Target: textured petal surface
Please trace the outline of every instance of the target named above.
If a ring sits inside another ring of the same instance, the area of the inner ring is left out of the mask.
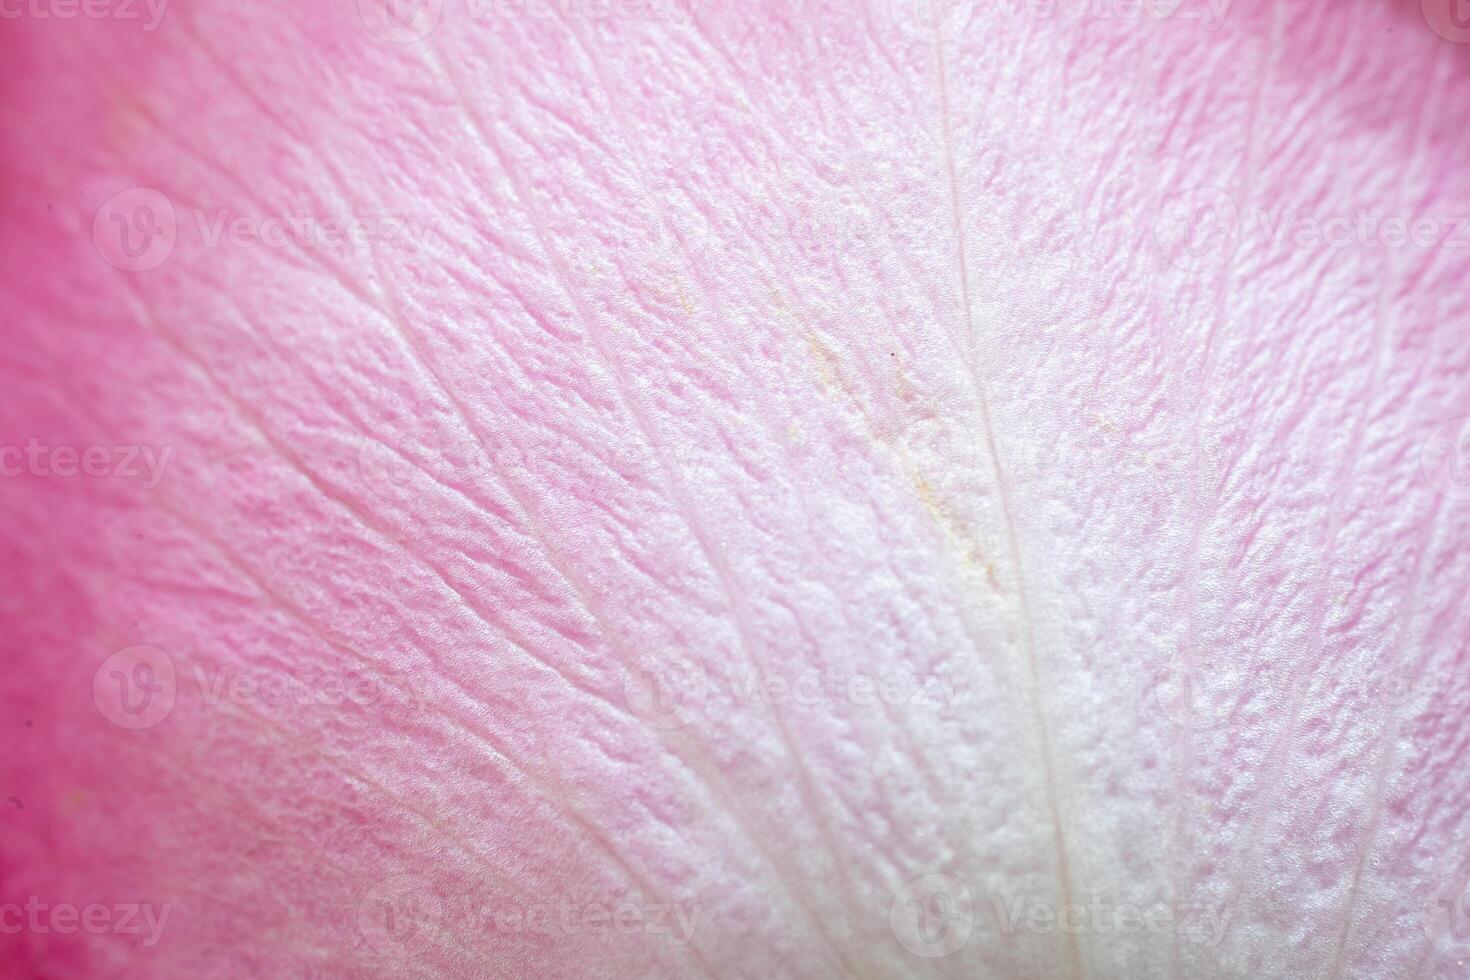
[[[1470,950],[1469,762],[1470,400],[1470,52],[1450,4],[1234,0],[949,3],[399,0],[332,4],[30,1],[5,8],[0,173],[1,499],[0,971],[9,976],[222,977],[1458,977]]]

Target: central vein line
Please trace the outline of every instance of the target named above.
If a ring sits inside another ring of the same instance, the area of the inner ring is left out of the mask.
[[[993,463],[998,494],[1014,574],[1030,683],[1030,707],[1039,744],[1046,803],[1052,824],[1061,902],[1066,905],[1072,904],[1072,875],[1065,839],[1050,738],[1042,696],[1043,677],[1013,512],[1001,465],[985,385],[979,367],[979,339],[974,327],[967,266],[962,207],[951,132],[946,63],[942,39],[935,39],[941,129],[945,166],[950,190],[965,335],[969,345],[970,371],[975,385],[988,453]],[[1063,957],[1070,975],[1079,978],[1083,975],[1077,937],[1063,929]]]

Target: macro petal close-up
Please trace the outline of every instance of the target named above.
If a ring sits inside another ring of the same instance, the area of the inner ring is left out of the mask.
[[[382,0],[0,0],[0,897],[0,978],[843,978],[1464,980],[1470,973],[1470,24],[1459,0]]]

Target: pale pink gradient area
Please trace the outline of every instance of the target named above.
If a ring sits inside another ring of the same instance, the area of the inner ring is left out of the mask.
[[[956,5],[936,24],[905,1],[588,4],[187,2],[69,19],[39,0],[0,21],[0,744],[0,977],[474,977],[1457,978],[1470,954],[1470,599],[1470,50],[1440,7],[1378,0]],[[1155,928],[1120,923],[1120,909],[1156,910]]]

